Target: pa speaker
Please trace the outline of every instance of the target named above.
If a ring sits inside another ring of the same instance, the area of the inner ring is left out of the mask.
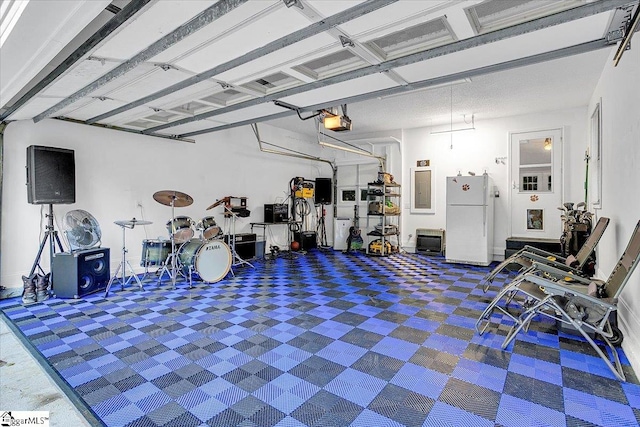
[[[52,282],[54,294],[58,297],[63,298],[79,298],[94,292],[105,290],[108,284],[110,277],[110,248],[98,248],[94,249],[83,250],[70,253],[58,253],[54,255],[52,267]]]
[[[74,151],[67,149],[32,145],[27,148],[27,182],[28,202],[32,204],[68,204],[75,203],[75,166]]]
[[[315,204],[332,204],[332,178],[315,178],[315,194],[314,198]]]

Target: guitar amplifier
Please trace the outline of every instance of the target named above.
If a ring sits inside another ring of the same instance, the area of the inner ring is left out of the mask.
[[[277,223],[288,222],[289,218],[288,211],[289,213],[288,204],[264,204],[264,223]]]
[[[256,254],[256,239],[257,235],[254,233],[237,233],[235,236],[235,248],[236,252],[241,258],[245,260],[255,258]],[[223,239],[232,250],[232,236],[228,235],[224,235]]]

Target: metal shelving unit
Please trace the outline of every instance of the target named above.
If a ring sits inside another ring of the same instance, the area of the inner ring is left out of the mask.
[[[367,233],[368,239],[367,254],[377,256],[386,256],[398,252],[400,247],[400,209],[401,185],[396,183],[387,183],[376,182],[368,184],[367,194],[368,198],[368,210],[367,214],[368,226],[370,221],[376,222],[374,230]]]

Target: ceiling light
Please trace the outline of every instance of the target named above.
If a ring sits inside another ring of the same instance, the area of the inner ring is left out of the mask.
[[[326,116],[323,121],[324,126],[326,129],[338,132],[341,131],[350,131],[352,127],[351,121],[349,117],[345,115],[344,116],[340,115],[335,115],[331,116]]]
[[[551,138],[547,137],[544,141],[544,150],[550,151],[552,148],[552,142]]]
[[[456,129],[450,128],[449,130],[439,131],[433,131],[429,133],[431,134],[444,134],[462,131],[475,130],[474,116],[472,113],[471,126],[469,127]]]

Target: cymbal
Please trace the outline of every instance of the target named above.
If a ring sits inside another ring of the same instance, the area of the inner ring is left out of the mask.
[[[183,207],[191,205],[194,201],[192,197],[184,193],[178,191],[170,190],[162,190],[154,193],[153,198],[158,202],[164,205],[178,207]]]
[[[142,220],[138,220],[134,218],[130,220],[126,220],[114,221],[115,224],[120,226],[123,227],[128,227],[132,228],[136,225],[149,225],[153,223],[150,221]]]

